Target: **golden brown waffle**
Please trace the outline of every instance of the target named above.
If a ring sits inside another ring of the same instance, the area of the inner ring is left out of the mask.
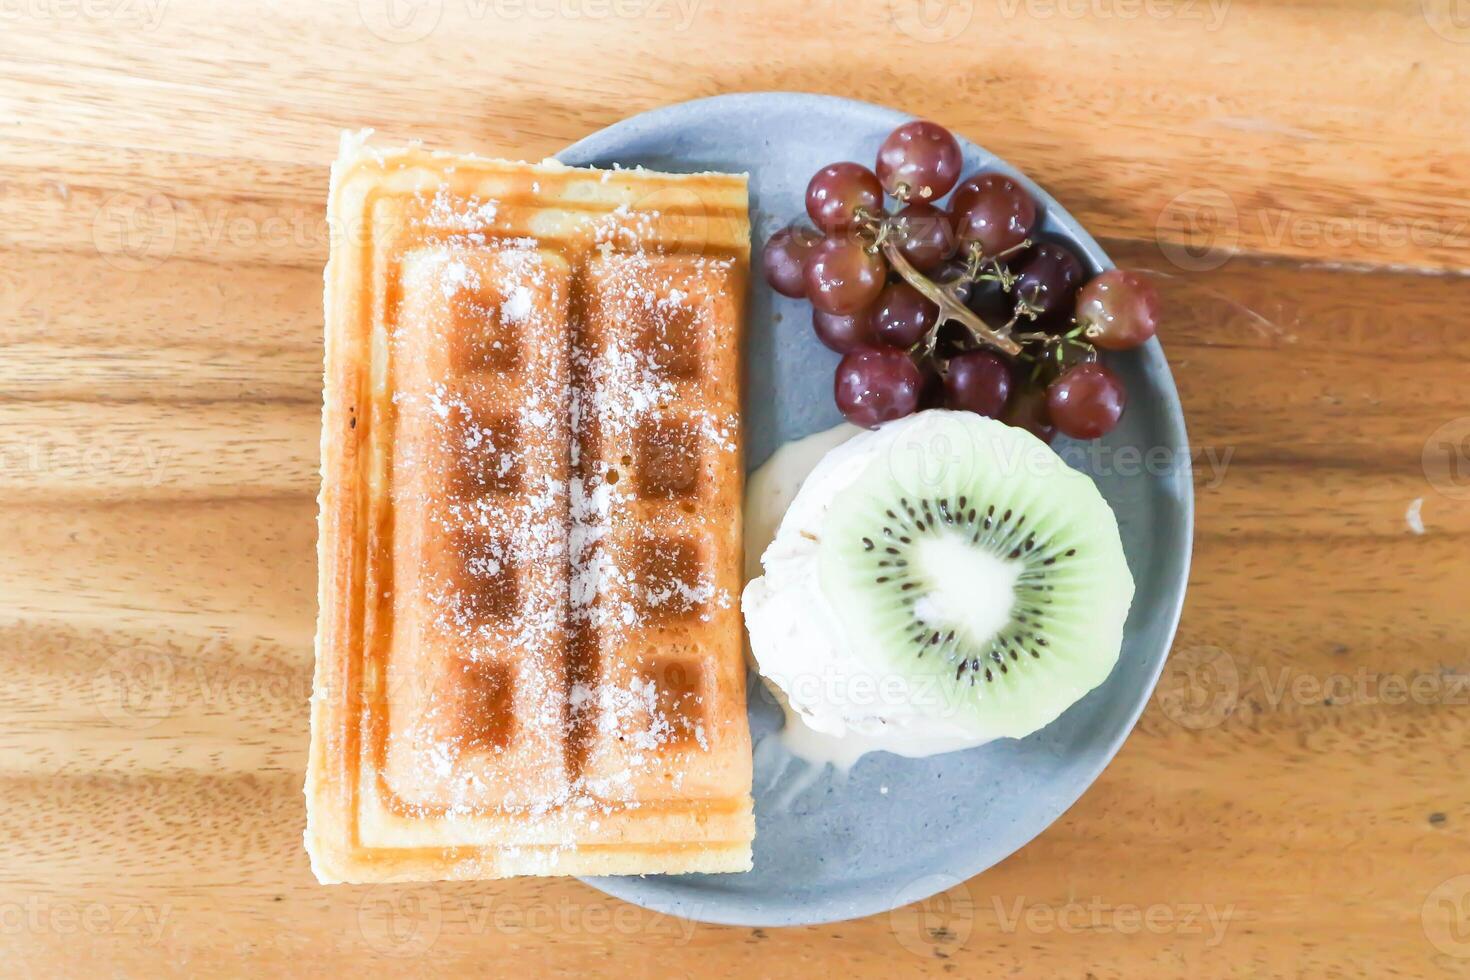
[[[401,150],[379,153],[348,137],[333,172],[329,217],[334,243],[326,277],[326,365],[319,559],[320,605],[305,841],[322,882],[748,870],[752,835],[750,752],[738,607],[742,470],[738,395],[743,297],[750,253],[745,177],[570,169]]]

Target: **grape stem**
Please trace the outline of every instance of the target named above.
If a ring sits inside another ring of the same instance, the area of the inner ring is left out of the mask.
[[[1069,346],[1081,349],[1083,362],[1096,361],[1097,351],[1093,344],[1084,339],[1086,328],[1074,320],[1074,326],[1062,335],[1038,331],[1019,333],[1013,336],[1022,343],[1039,345],[1040,349],[1021,355],[1035,364],[1032,376],[1034,381],[1043,363],[1049,359],[1054,360],[1058,371],[1066,368],[1066,351]],[[1020,312],[1006,327],[1011,327],[1018,323]]]
[[[1004,291],[1010,292],[1018,278],[1016,274],[1009,271],[1001,260],[1031,247],[1032,243],[1029,238],[992,256],[985,256],[979,243],[971,243],[966,258],[966,271],[965,278],[971,282],[991,281],[998,282]]]
[[[1010,356],[1016,356],[1022,351],[1021,345],[1009,336],[992,329],[965,305],[958,302],[955,297],[918,271],[903,255],[894,240],[880,238],[879,246],[894,270],[907,282],[938,307],[938,316],[918,346],[927,354],[933,351],[939,327],[951,320],[959,322],[979,342],[993,347]]]

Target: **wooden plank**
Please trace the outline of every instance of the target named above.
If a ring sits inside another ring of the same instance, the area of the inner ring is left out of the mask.
[[[159,164],[126,168],[127,190],[175,195],[180,168],[243,201],[278,191],[278,165],[321,169],[342,126],[376,125],[389,139],[423,138],[431,144],[537,156],[638,110],[718,92],[771,88],[829,92],[904,107],[951,124],[1032,173],[1098,234],[1149,240],[1157,235],[1257,253],[1431,268],[1466,268],[1470,213],[1461,190],[1470,178],[1470,137],[1462,123],[1470,60],[1464,57],[1466,34],[1448,0],[1348,0],[1322,5],[1244,4],[1213,0],[1121,4],[1106,0],[981,0],[942,7],[949,15],[924,28],[918,0],[838,7],[829,1],[767,14],[747,5],[629,1],[603,16],[579,15],[580,5],[447,0],[423,6],[425,19],[395,30],[376,3],[325,5],[168,3],[154,25],[140,14],[145,4],[116,2],[134,16],[13,18],[0,45],[0,115],[25,121],[16,136],[65,144],[46,159],[61,180],[66,156],[128,152],[103,168],[73,174],[80,186],[115,189],[127,159],[157,155],[160,131],[169,135]],[[841,27],[842,55],[822,35]],[[688,71],[686,51],[700,51],[700,71]]]
[[[1463,874],[1470,874],[1470,624],[1463,615],[1468,496],[1438,465],[1446,426],[1465,420],[1466,280],[1368,266],[1470,271],[1470,132],[1463,125],[1470,39],[1439,0],[1348,0],[1316,5],[1083,5],[1014,0],[935,5],[927,28],[908,0],[866,6],[663,4],[627,17],[446,0],[424,38],[394,29],[373,4],[171,3],[117,3],[86,7],[19,5],[0,17],[0,653],[0,957],[24,975],[330,973],[376,968],[409,974],[767,976],[1417,976],[1466,972]],[[697,924],[640,910],[567,880],[324,890],[311,880],[299,839],[315,595],[314,529],[326,166],[340,128],[374,124],[386,137],[535,158],[641,109],[725,90],[822,90],[895,105],[944,121],[1022,166],[1062,199],[1124,264],[1157,271],[1168,309],[1164,338],[1194,439],[1198,520],[1194,574],[1175,653],[1139,727],[1095,787],[1048,832],[997,868],[920,906],[824,928],[752,930]]]

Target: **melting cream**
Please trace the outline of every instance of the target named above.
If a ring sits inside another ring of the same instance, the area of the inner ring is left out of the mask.
[[[787,752],[816,766],[849,770],[862,755],[879,750],[916,758],[964,748],[983,742],[953,723],[931,716],[907,698],[859,697],[855,692],[891,690],[892,673],[857,659],[841,640],[842,627],[816,583],[816,536],[830,503],[892,442],[885,430],[924,424],[920,415],[873,433],[845,424],[781,446],[748,480],[745,507],[747,585],[741,601],[758,668],[784,712],[785,725],[778,737]],[[983,569],[997,585],[1015,578],[1008,564],[992,559],[997,567]],[[941,546],[931,555],[937,571],[950,572],[957,559]],[[1009,615],[1008,606],[980,611],[972,629],[985,630],[996,615]],[[945,594],[935,598],[946,605],[952,597]],[[996,589],[998,599],[1010,590]]]

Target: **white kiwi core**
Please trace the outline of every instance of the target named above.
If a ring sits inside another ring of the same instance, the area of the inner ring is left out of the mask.
[[[914,543],[911,562],[926,587],[925,593],[915,601],[913,609],[915,617],[937,630],[955,629],[967,635],[975,646],[985,646],[1009,624],[1015,600],[1015,585],[1024,568],[1022,561],[1000,558],[957,534],[942,533],[918,538]]]

